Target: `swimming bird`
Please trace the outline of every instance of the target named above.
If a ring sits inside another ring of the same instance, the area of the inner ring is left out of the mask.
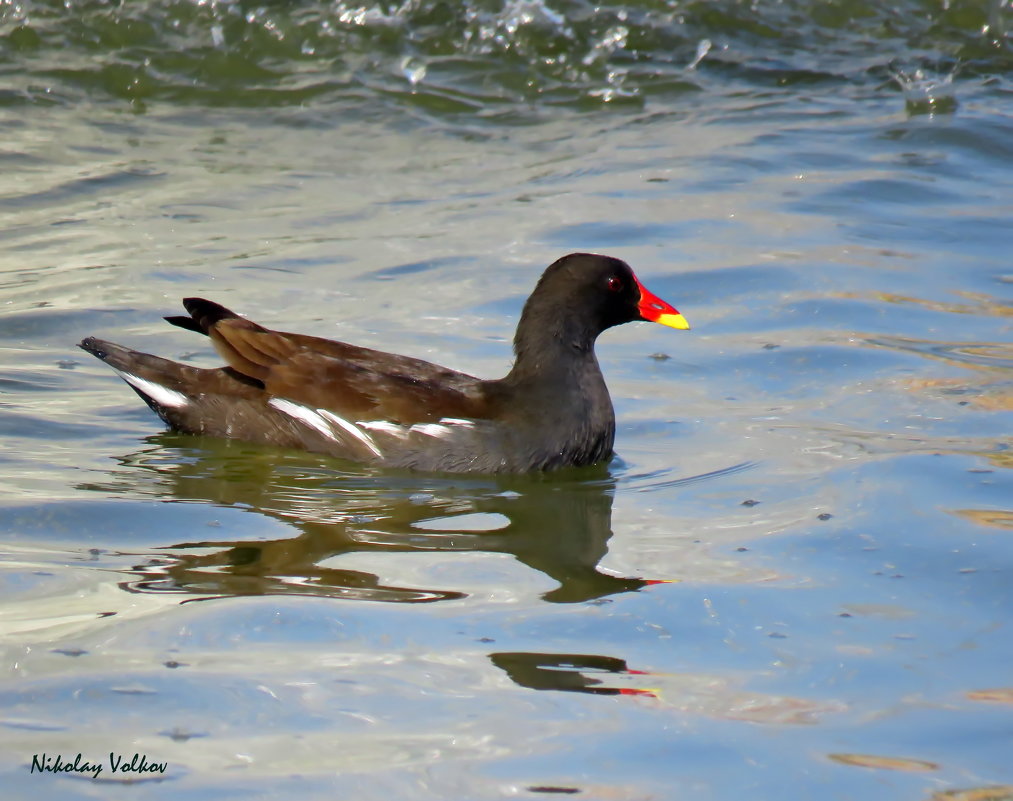
[[[171,324],[208,336],[227,365],[209,369],[190,366],[88,336],[79,346],[110,365],[162,420],[175,430],[321,453],[372,465],[438,472],[519,473],[594,464],[611,458],[615,434],[614,409],[593,348],[599,334],[613,326],[637,320],[652,321],[678,329],[690,328],[683,315],[646,289],[623,260],[595,254],[573,253],[554,262],[544,272],[524,306],[513,342],[515,358],[511,371],[501,379],[485,380],[419,359],[311,336],[270,330],[209,300],[189,297],[182,302],[189,315],[165,317]]]

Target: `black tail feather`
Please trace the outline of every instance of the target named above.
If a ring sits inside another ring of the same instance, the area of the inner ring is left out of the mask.
[[[171,324],[175,326],[202,334],[207,335],[207,331],[200,326],[193,318],[185,316],[167,316],[163,318]]]
[[[191,316],[165,316],[165,320],[175,326],[204,335],[208,335],[210,327],[221,320],[241,317],[225,307],[213,302],[200,298],[184,298],[182,303]]]
[[[206,333],[210,327],[221,320],[240,317],[238,315],[225,307],[213,302],[200,298],[183,298],[183,305],[190,314],[194,322]]]

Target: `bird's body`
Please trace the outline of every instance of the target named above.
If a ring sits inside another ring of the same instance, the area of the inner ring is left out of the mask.
[[[324,453],[368,464],[441,472],[522,472],[594,464],[611,456],[615,430],[613,406],[594,353],[594,339],[605,328],[635,319],[653,320],[679,328],[689,327],[676,310],[646,291],[622,260],[574,253],[550,265],[526,304],[514,340],[516,362],[503,379],[485,380],[417,359],[315,337],[269,330],[209,301],[193,298],[183,301],[190,316],[167,318],[171,323],[209,336],[228,366],[208,369],[192,367],[89,337],[80,346],[112,366],[164,421],[176,430]]]

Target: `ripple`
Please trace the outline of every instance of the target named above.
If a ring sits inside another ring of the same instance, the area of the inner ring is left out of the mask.
[[[999,10],[995,20],[915,0],[889,5],[861,2],[816,10],[801,0],[770,4],[747,4],[724,0],[682,6],[650,3],[597,5],[593,13],[575,0],[507,0],[495,4],[469,0],[405,2],[396,5],[347,2],[313,5],[217,3],[188,0],[140,2],[111,7],[106,2],[41,0],[0,6],[0,39],[10,54],[0,73],[14,80],[0,99],[5,105],[72,103],[84,95],[125,101],[140,112],[157,103],[284,107],[325,99],[346,100],[349,92],[361,87],[437,115],[465,113],[502,101],[593,108],[630,103],[707,86],[710,75],[729,75],[759,87],[824,86],[859,80],[874,82],[891,73],[904,89],[910,109],[926,104],[937,112],[955,82],[948,66],[962,61],[962,78],[1001,70],[1006,33]],[[891,66],[896,38],[919,39],[921,61],[905,65],[904,73]],[[873,53],[856,64],[856,53]]]
[[[926,357],[960,365],[968,365],[1000,369],[1013,368],[1013,345],[1006,343],[959,343],[924,340],[895,336],[878,336],[866,338],[865,343],[873,346],[915,353]]]
[[[636,475],[628,477],[623,482],[636,492],[652,492],[677,487],[681,487],[734,475],[758,467],[760,463],[753,461],[747,461],[699,474],[664,480],[656,480],[670,471],[658,471],[648,474]]]
[[[146,183],[163,176],[161,172],[152,168],[138,167],[130,167],[92,175],[78,176],[47,188],[23,192],[13,192],[0,198],[0,209],[23,209],[27,207],[36,207],[49,208],[68,201],[77,200],[83,197],[99,196],[112,191],[119,192],[137,183]]]

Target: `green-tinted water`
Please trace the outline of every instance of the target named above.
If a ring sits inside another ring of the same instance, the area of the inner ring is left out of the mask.
[[[111,773],[109,752],[167,764],[143,789],[144,797],[491,799],[568,792],[583,798],[1007,798],[1011,793],[1013,495],[1010,491],[1013,118],[1008,2],[805,3],[792,1],[592,6],[574,2],[347,4],[0,2],[0,436],[0,615],[2,783],[14,796],[136,798],[135,774]],[[415,355],[488,377],[505,372],[518,310],[546,263],[577,249],[620,256],[694,324],[689,334],[641,324],[607,332],[597,348],[617,408],[619,460],[600,470],[516,479],[393,474],[307,456],[162,433],[158,421],[111,371],[73,346],[89,333],[200,365],[217,362],[207,341],[162,323],[186,295],[207,295],[268,324]],[[33,756],[77,756],[104,764],[101,776],[32,772]]]

